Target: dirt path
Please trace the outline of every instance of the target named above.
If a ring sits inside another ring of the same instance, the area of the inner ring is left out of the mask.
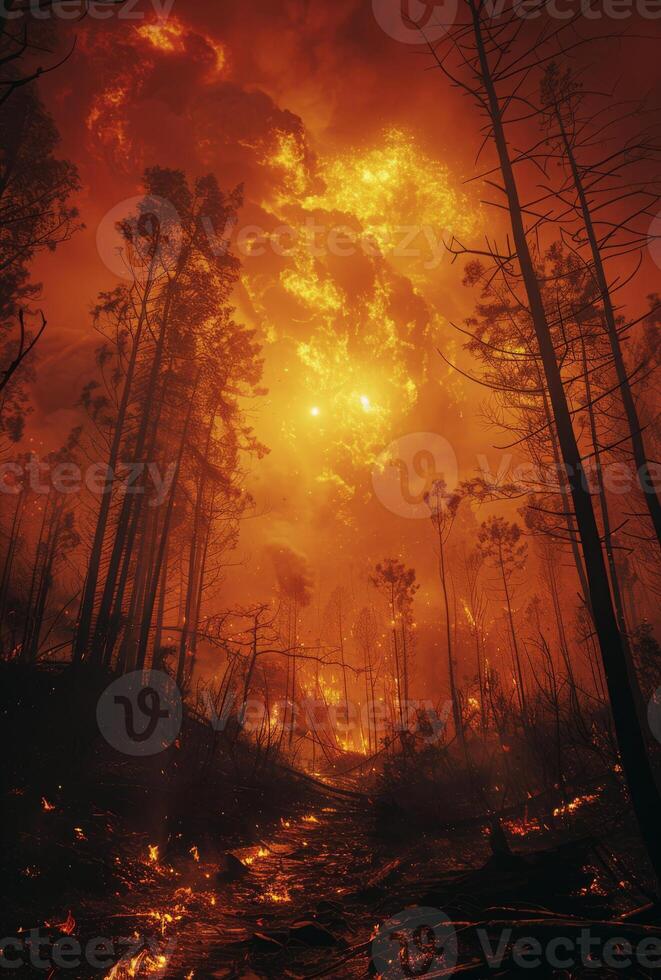
[[[115,980],[144,975],[178,978],[242,978],[298,976],[361,977],[368,976],[368,941],[379,924],[406,904],[411,881],[420,889],[439,869],[466,868],[466,861],[457,861],[457,843],[435,839],[432,865],[424,838],[405,850],[376,842],[371,832],[371,816],[362,804],[346,799],[320,799],[318,805],[293,812],[254,846],[233,850],[226,867],[205,859],[204,852],[193,850],[187,863],[173,866],[153,854],[144,867],[146,879],[117,899],[118,904],[108,917],[99,908],[98,927],[107,934],[145,936],[148,944],[140,951],[133,947],[106,977]]]

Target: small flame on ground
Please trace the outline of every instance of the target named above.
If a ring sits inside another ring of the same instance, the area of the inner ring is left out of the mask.
[[[291,896],[289,892],[286,888],[279,890],[271,889],[264,894],[263,899],[274,903],[286,903],[291,902]]]
[[[167,957],[162,954],[155,954],[147,949],[143,949],[136,956],[119,961],[106,976],[106,980],[126,980],[137,977],[162,972],[167,965]]]
[[[514,819],[503,821],[503,825],[505,829],[515,836],[526,836],[531,833],[540,831],[543,829],[539,819],[524,817],[519,819]]]
[[[554,809],[553,814],[555,817],[568,815],[574,812],[583,806],[595,802],[599,797],[595,794],[584,794],[576,797],[568,803]]]
[[[71,910],[69,910],[65,921],[55,924],[54,928],[66,935],[70,936],[74,933],[76,926],[76,921]]]

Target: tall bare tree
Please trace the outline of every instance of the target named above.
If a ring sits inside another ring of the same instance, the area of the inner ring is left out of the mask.
[[[661,880],[661,841],[657,830],[661,814],[661,801],[646,750],[628,674],[627,657],[613,605],[601,538],[562,376],[553,334],[558,325],[545,307],[531,244],[544,228],[545,220],[534,200],[523,201],[520,168],[534,163],[534,150],[512,150],[510,132],[522,115],[531,118],[530,87],[539,71],[552,60],[557,44],[567,38],[567,51],[584,42],[571,34],[574,17],[561,24],[549,17],[540,3],[540,19],[526,22],[509,6],[495,17],[491,5],[479,0],[463,0],[457,20],[443,40],[429,46],[442,77],[472,98],[485,120],[484,145],[494,150],[496,159],[487,176],[499,196],[497,207],[506,214],[512,237],[502,251],[490,244],[479,253],[507,275],[513,289],[520,289],[533,327],[564,470],[566,474],[587,577],[592,613],[602,656],[623,768],[640,828],[657,879]]]

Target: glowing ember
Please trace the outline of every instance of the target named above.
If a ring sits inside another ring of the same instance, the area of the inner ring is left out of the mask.
[[[43,796],[41,801],[42,809],[46,812],[50,812],[55,810],[55,805],[51,803]]]
[[[149,918],[159,925],[160,929],[161,935],[165,935],[166,928],[174,922],[176,916],[169,912],[160,912],[155,910],[148,914]],[[181,914],[176,918],[181,920]]]
[[[285,887],[280,890],[272,889],[265,893],[262,900],[271,902],[277,904],[291,902],[291,896],[289,892]]]
[[[65,921],[55,924],[54,928],[66,935],[71,935],[74,933],[76,926],[76,921],[71,910],[69,910]]]
[[[159,846],[151,844],[148,847],[148,861],[153,864],[157,864],[159,860]]]
[[[571,801],[566,804],[554,809],[553,814],[555,817],[568,815],[575,812],[582,807],[595,802],[598,798],[598,796],[594,794],[585,794],[576,797]]]
[[[581,896],[594,895],[604,897],[608,894],[608,890],[602,885],[596,876],[592,881],[589,886],[583,887],[578,891]],[[621,882],[619,887],[625,887],[625,883]]]
[[[471,627],[475,629],[476,623],[470,608],[467,602],[462,598],[461,602],[468,622]]]
[[[161,973],[167,965],[167,957],[163,954],[154,953],[146,947],[136,955],[125,958],[119,961],[106,976],[106,980],[128,980],[132,978]]]
[[[523,817],[519,819],[514,819],[503,821],[503,826],[511,835],[523,837],[531,833],[538,832],[543,829],[541,822],[536,818]]]

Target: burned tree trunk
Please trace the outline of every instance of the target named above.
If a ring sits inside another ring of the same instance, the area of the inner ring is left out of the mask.
[[[661,840],[658,829],[661,818],[661,800],[653,775],[630,684],[626,654],[613,606],[599,532],[581,456],[573,428],[571,416],[524,224],[521,204],[503,121],[503,111],[496,89],[487,52],[479,8],[473,0],[469,0],[474,40],[485,101],[493,132],[517,257],[524,285],[544,371],[564,467],[568,478],[589,586],[590,600],[595,622],[623,767],[637,819],[657,880],[661,882]]]

